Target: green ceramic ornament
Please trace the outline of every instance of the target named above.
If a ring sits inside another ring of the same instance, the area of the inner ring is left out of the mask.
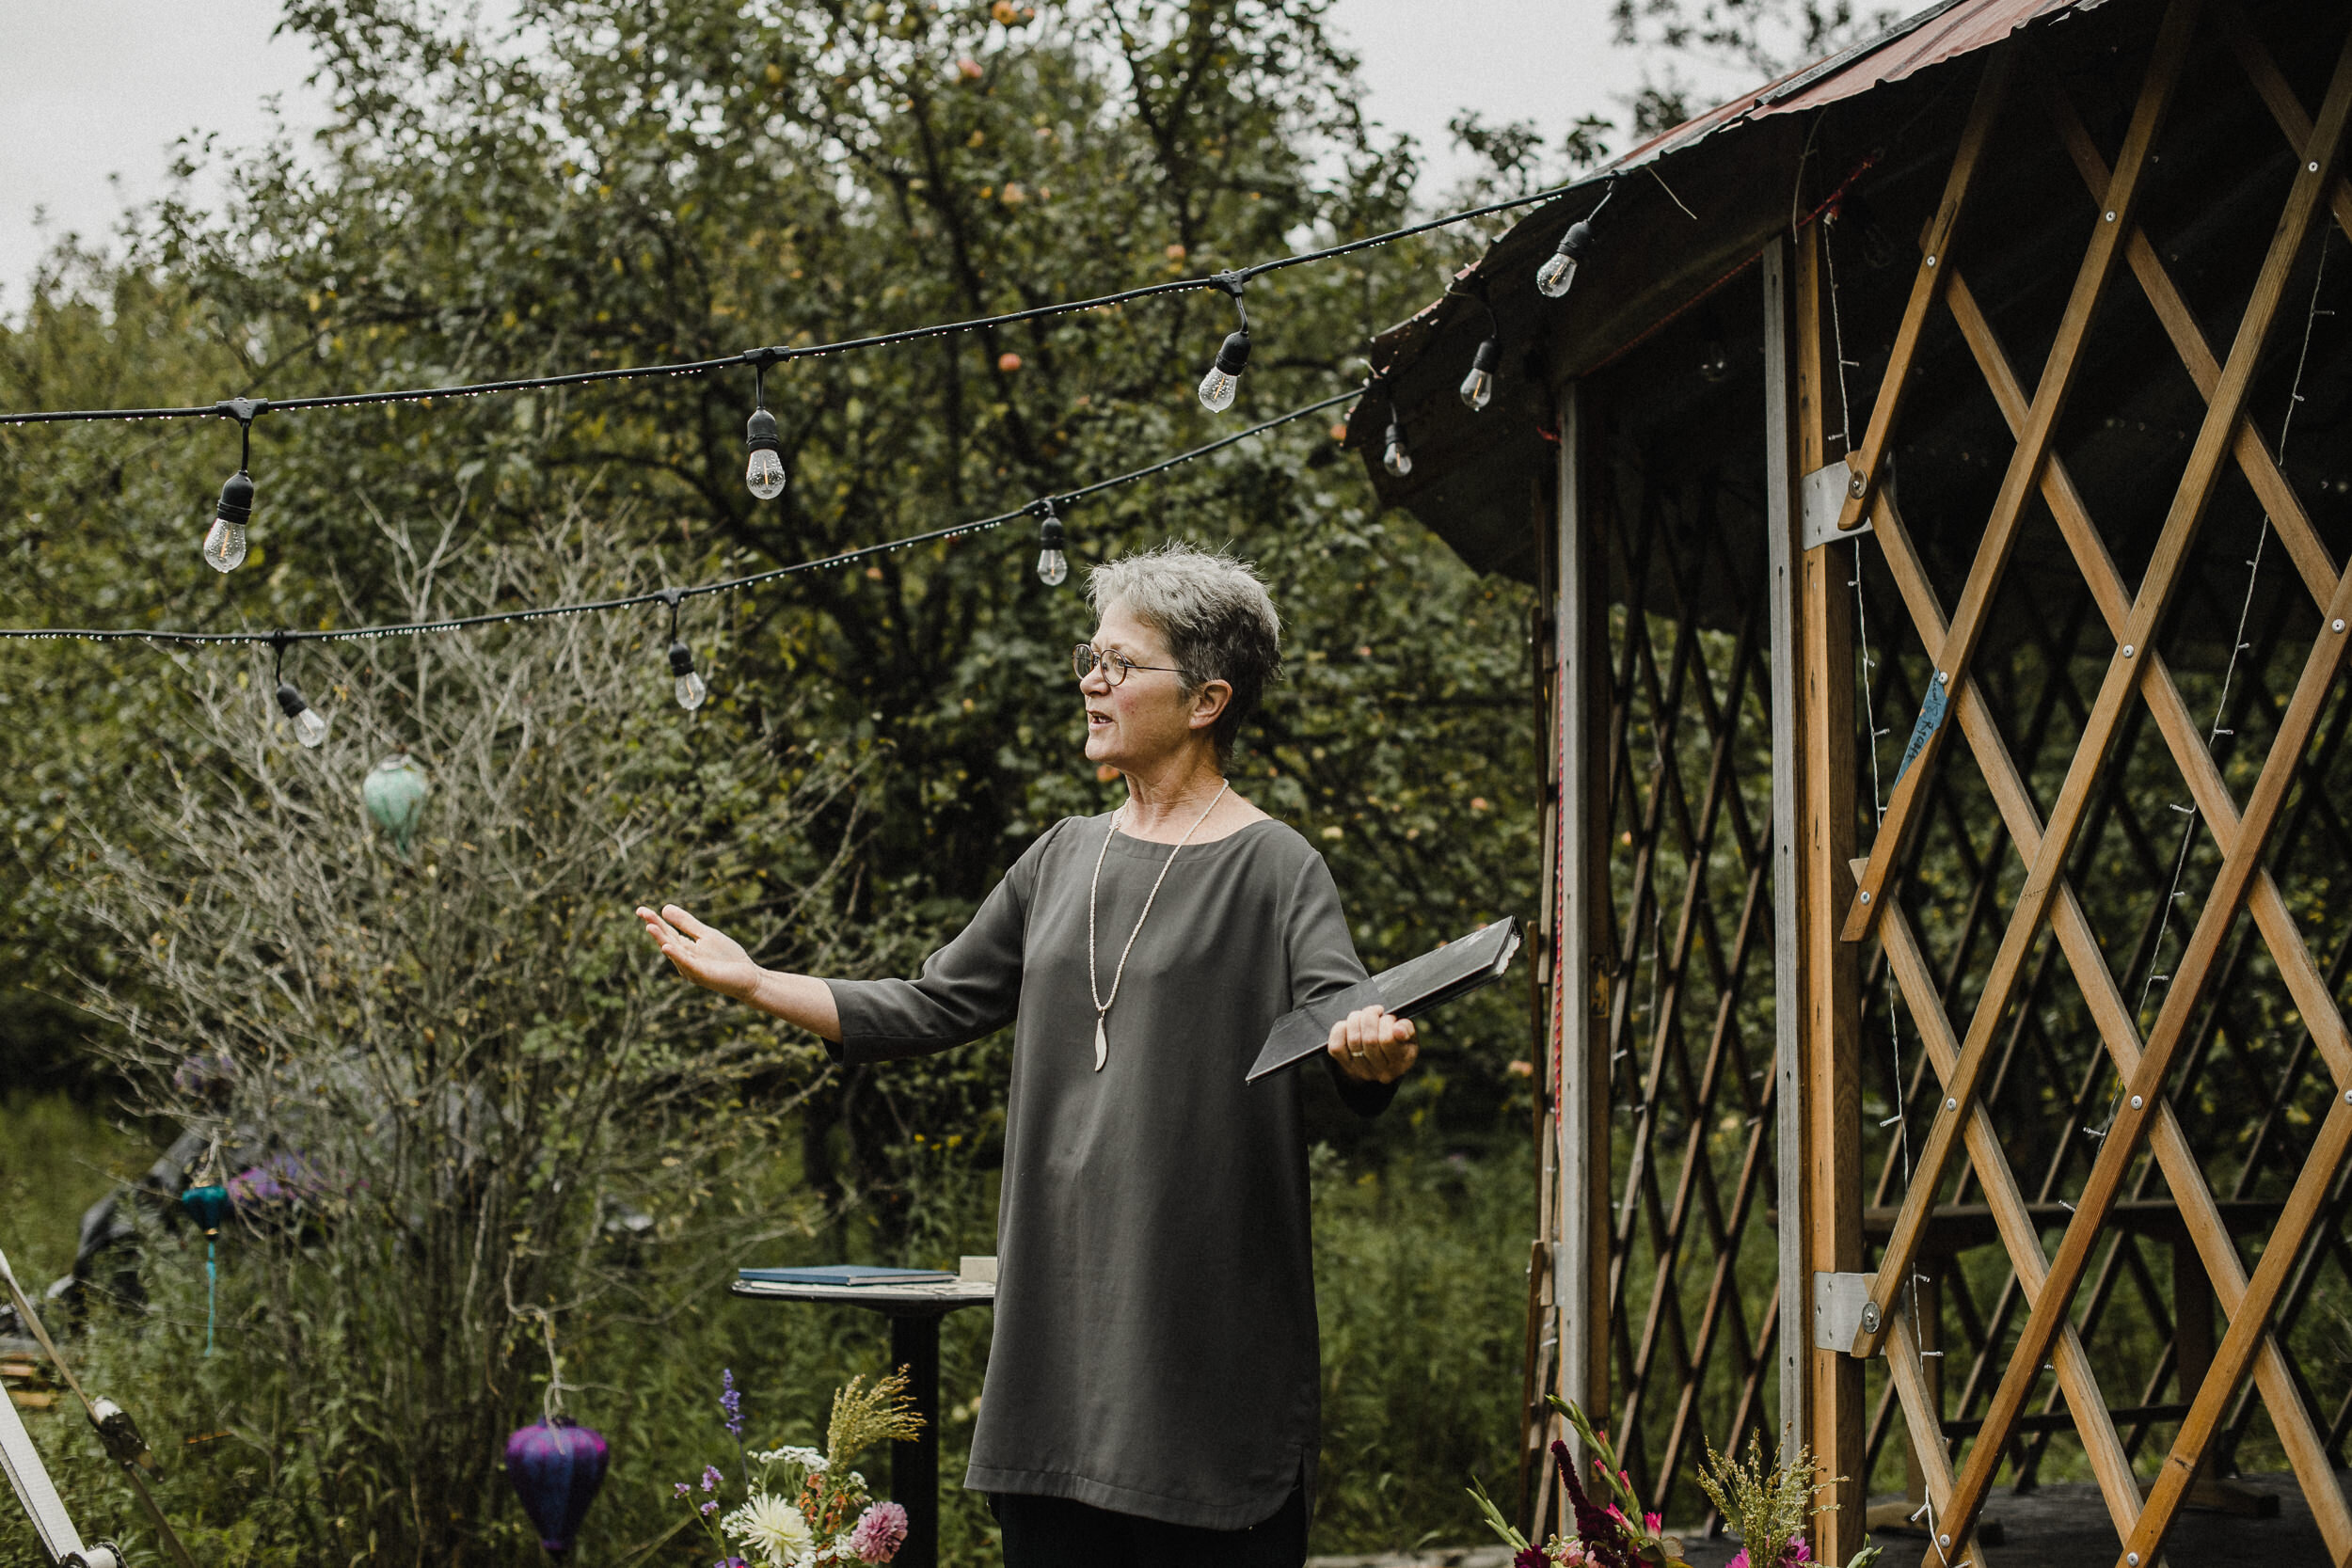
[[[361,794],[372,819],[389,835],[404,857],[408,853],[430,787],[425,772],[405,750],[380,761],[364,780]]]

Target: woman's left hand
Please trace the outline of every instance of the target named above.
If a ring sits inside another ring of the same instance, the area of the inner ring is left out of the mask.
[[[1360,1081],[1387,1084],[1394,1082],[1414,1065],[1418,1053],[1413,1022],[1391,1015],[1375,1004],[1355,1011],[1332,1026],[1327,1051],[1345,1074]]]

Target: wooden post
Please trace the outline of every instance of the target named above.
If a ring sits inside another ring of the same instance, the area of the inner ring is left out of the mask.
[[[1534,1541],[1547,1539],[1554,1482],[1548,1449],[1556,1422],[1544,1397],[1554,1387],[1560,1327],[1551,1261],[1558,1236],[1560,1184],[1557,1091],[1558,1015],[1556,852],[1561,823],[1556,542],[1560,530],[1555,486],[1532,483],[1529,524],[1535,541],[1537,603],[1531,636],[1536,677],[1535,695],[1543,742],[1539,892],[1530,956],[1531,1059],[1537,1070],[1534,1131],[1538,1167],[1537,1228],[1529,1254],[1517,1524]]]
[[[1861,1545],[1865,1528],[1863,1364],[1840,1349],[1812,1349],[1811,1275],[1859,1272],[1862,1265],[1857,965],[1854,948],[1839,941],[1838,924],[1851,897],[1855,831],[1853,550],[1835,541],[1797,555],[1793,615],[1794,739],[1797,987],[1782,996],[1798,1002],[1798,1055],[1802,1065],[1804,1297],[1785,1328],[1808,1356],[1804,1429],[1822,1476],[1846,1478],[1820,1499],[1838,1506],[1815,1517],[1816,1559],[1841,1564]],[[1793,311],[1795,479],[1829,463],[1818,227],[1806,225],[1796,236]]]
[[[1611,1179],[1608,1037],[1608,781],[1605,775],[1608,664],[1606,563],[1589,508],[1591,480],[1576,383],[1560,392],[1556,620],[1559,763],[1557,1055],[1558,1179],[1552,1293],[1558,1315],[1557,1390],[1603,1425],[1608,1403],[1608,1299]]]
[[[1801,1020],[1803,931],[1798,828],[1804,758],[1797,722],[1798,501],[1787,245],[1776,237],[1762,256],[1766,402],[1767,506],[1772,738],[1772,879],[1774,908],[1775,1130],[1778,1228],[1780,1448],[1784,1462],[1809,1437],[1808,1403],[1811,1307],[1806,1233],[1805,1100]]]

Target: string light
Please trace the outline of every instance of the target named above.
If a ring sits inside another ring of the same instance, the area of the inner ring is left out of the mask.
[[[1396,478],[1404,478],[1412,470],[1413,461],[1407,446],[1402,417],[1392,405],[1386,430],[1382,464],[1387,472]]]
[[[1217,281],[1232,297],[1239,319],[1238,328],[1225,338],[1211,366],[1199,386],[1199,398],[1204,408],[1212,413],[1223,413],[1233,404],[1241,375],[1248,361],[1251,344],[1248,313],[1243,294],[1245,277],[1241,273],[1221,274]]]
[[[1702,379],[1710,384],[1721,384],[1730,374],[1730,358],[1724,321],[1719,310],[1710,303],[1702,313],[1701,322],[1702,343],[1699,371]]]
[[[1248,322],[1241,293],[1248,280],[1265,273],[1338,259],[1474,219],[1551,201],[1579,188],[1573,182],[1364,237],[1205,277],[1171,280],[1107,294],[822,343],[759,347],[708,359],[626,366],[470,383],[278,399],[239,398],[204,405],[0,412],[0,426],[81,421],[122,421],[226,416],[239,420],[246,448],[238,470],[223,486],[202,552],[208,563],[225,574],[243,562],[254,493],[248,467],[250,420],[261,412],[358,408],[554,389],[580,386],[706,374],[748,364],[760,375],[768,366],[786,361],[919,341],[1116,307],[1142,299],[1216,288],[1233,296],[1240,324],[1225,340],[1199,388],[1201,404],[1212,413],[1231,408],[1251,349]],[[775,422],[755,383],[755,407],[746,426],[747,485],[758,499],[774,499],[786,484]],[[1541,277],[1547,293],[1564,293],[1575,269],[1572,260],[1553,287],[1554,265],[1548,262]],[[1589,245],[1590,217],[1572,228],[1562,247]],[[1613,173],[1594,215],[1608,204],[1618,176]]]
[[[766,500],[776,499],[786,486],[786,475],[781,460],[777,420],[764,406],[764,372],[767,364],[763,359],[755,368],[755,409],[746,424],[749,459],[746,474],[747,486],[755,499]]]
[[[691,652],[677,637],[677,611],[685,598],[740,591],[796,575],[842,567],[883,554],[984,532],[1024,517],[1042,515],[1041,542],[1065,546],[1057,510],[1061,506],[1149,479],[1361,396],[1362,387],[1319,399],[1201,445],[1055,496],[1032,500],[1012,511],[739,577],[682,588],[668,588],[596,601],[540,606],[425,622],[367,626],[342,629],[201,632],[135,628],[0,628],[0,641],[139,641],[152,646],[270,645],[277,653],[277,700],[306,749],[324,744],[327,723],[283,677],[284,648],[296,641],[339,642],[435,635],[502,625],[526,624],[666,603],[673,612],[668,653],[677,699],[690,712],[707,697],[707,688],[694,669]],[[1039,563],[1041,578],[1050,564],[1041,546]],[[1058,580],[1067,580],[1067,559],[1063,557]]]
[[[1463,404],[1473,413],[1481,411],[1491,402],[1500,355],[1499,340],[1490,336],[1481,342],[1474,356],[1470,369],[1460,385],[1459,393]]]
[[[1581,264],[1588,258],[1595,243],[1594,221],[1613,196],[1619,176],[1612,175],[1600,200],[1585,217],[1571,225],[1564,234],[1553,255],[1539,267],[1535,281],[1539,292],[1549,298],[1564,297],[1572,287]]]
[[[1501,356],[1500,327],[1488,295],[1487,279],[1472,266],[1466,267],[1446,286],[1446,296],[1473,299],[1486,317],[1486,332],[1475,351],[1470,366],[1456,389],[1463,404],[1472,413],[1481,412],[1492,401]]]
[[[246,528],[253,507],[256,488],[249,475],[250,434],[252,417],[267,406],[266,403],[241,399],[221,406],[238,420],[241,430],[241,452],[238,469],[223,483],[214,519],[200,548],[205,562],[223,575],[241,565],[247,556]]]
[[[771,364],[906,343],[1107,309],[1143,299],[1212,289],[1232,292],[1236,285],[1264,273],[1333,260],[1486,216],[1552,201],[1578,189],[1581,181],[1483,205],[1352,241],[1279,258],[1232,272],[1148,285],[1105,295],[1051,303],[996,314],[814,344],[764,347],[701,360],[616,367],[491,381],[251,402],[255,410],[291,411],[349,408],[527,392],[579,386],[707,374],[747,365]],[[92,420],[143,420],[206,417],[229,412],[229,404],[159,407],[0,412],[0,426]]]
[[[707,689],[695,668],[691,650],[679,639],[677,622],[684,591],[671,587],[662,591],[660,596],[669,606],[671,613],[670,641],[667,652],[668,661],[674,679],[674,692],[679,706],[689,712],[697,709],[707,698]]]
[[[1065,529],[1052,500],[1049,497],[1039,503],[1042,515],[1039,534],[1040,551],[1036,565],[1036,575],[1047,588],[1057,588],[1068,579],[1069,570],[1065,550],[1066,543]]]
[[[285,647],[293,639],[291,634],[281,631],[269,635],[276,652],[276,700],[282,713],[293,724],[297,741],[306,749],[315,750],[325,742],[327,729],[326,720],[309,705],[297,688],[283,677],[283,661]]]

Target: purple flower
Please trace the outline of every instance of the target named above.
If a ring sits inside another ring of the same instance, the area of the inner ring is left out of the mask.
[[[723,1479],[722,1473],[715,1467],[707,1465],[702,1477],[702,1490],[707,1493],[714,1491]]]
[[[904,1542],[908,1532],[908,1517],[904,1508],[896,1502],[879,1502],[866,1509],[854,1528],[849,1543],[850,1549],[862,1562],[877,1564],[889,1561]]]
[[[721,1560],[714,1563],[713,1568],[750,1568],[749,1564],[742,1558],[731,1556]]]
[[[734,1385],[731,1369],[723,1370],[723,1391],[719,1402],[725,1418],[724,1424],[730,1434],[739,1440],[743,1433],[743,1421],[741,1414],[741,1393]]]
[[[682,1498],[691,1496],[691,1486],[689,1482],[682,1481],[674,1483],[676,1496]]]
[[[706,1517],[716,1513],[720,1505],[716,1499],[704,1501],[700,1506],[699,1512]]]

